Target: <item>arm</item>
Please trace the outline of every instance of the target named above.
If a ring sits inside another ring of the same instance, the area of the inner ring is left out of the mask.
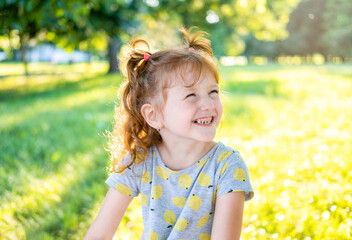
[[[106,195],[102,205],[96,218],[88,230],[86,235],[84,239],[86,240],[101,239],[112,239],[128,206],[133,198],[125,195],[119,192],[112,188],[110,188]]]
[[[243,212],[245,196],[244,191],[234,192],[221,195],[217,198],[216,202],[214,220],[213,222],[211,239],[218,240],[218,239],[225,240],[236,240],[240,239],[241,232],[242,226]]]

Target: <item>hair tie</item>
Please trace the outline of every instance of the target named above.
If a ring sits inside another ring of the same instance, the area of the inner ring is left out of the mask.
[[[146,61],[147,62],[150,56],[150,54],[144,54],[144,61]]]
[[[196,50],[192,47],[190,47],[189,50]]]

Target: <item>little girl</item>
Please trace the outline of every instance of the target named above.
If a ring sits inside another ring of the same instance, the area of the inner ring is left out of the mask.
[[[240,239],[242,224],[244,201],[252,198],[254,193],[251,186],[247,168],[238,151],[224,145],[213,141],[221,118],[223,109],[219,94],[219,78],[209,40],[205,39],[203,32],[198,32],[192,36],[188,30],[181,28],[188,45],[174,49],[169,49],[152,53],[137,49],[136,44],[144,44],[149,48],[148,43],[140,39],[131,43],[132,50],[126,60],[125,73],[127,77],[123,88],[120,107],[115,117],[116,123],[111,138],[110,150],[114,172],[106,181],[110,188],[95,220],[87,232],[86,239],[112,239],[115,232],[129,204],[134,197],[140,195],[141,199],[144,228],[142,239],[185,239],[189,240],[202,239]]]

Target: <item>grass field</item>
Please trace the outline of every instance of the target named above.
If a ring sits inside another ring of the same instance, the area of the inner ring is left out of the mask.
[[[239,150],[244,157],[249,168],[255,197],[245,205],[242,239],[351,239],[352,232],[352,65],[290,66],[269,65],[265,66],[220,67],[223,93],[224,117],[216,139]],[[48,64],[34,64],[29,67],[33,75],[27,78],[22,76],[22,65],[1,63],[0,71],[0,239],[82,239],[98,210],[107,189],[104,182],[107,177],[108,156],[105,150],[106,144],[105,130],[111,130],[116,92],[122,77],[118,75],[103,75],[107,68],[105,63],[52,66]],[[139,239],[143,228],[139,206],[139,198],[133,201],[118,231],[116,239]]]

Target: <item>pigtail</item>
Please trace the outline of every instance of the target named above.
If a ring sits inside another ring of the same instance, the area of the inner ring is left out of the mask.
[[[183,26],[180,30],[180,32],[182,32],[186,41],[187,47],[191,49],[200,50],[204,52],[210,56],[211,57],[213,57],[213,52],[211,48],[211,44],[210,40],[206,39],[205,36],[208,35],[206,32],[200,31],[195,32],[192,36],[191,32],[193,28],[193,27],[188,30],[184,27]]]
[[[146,100],[145,93],[146,89],[151,89],[150,82],[152,82],[148,67],[152,61],[148,43],[143,40],[135,40],[130,44],[131,50],[125,59],[121,59],[121,69],[126,78],[126,80],[122,86],[121,100],[121,104],[119,108],[115,110],[115,118],[114,133],[110,135],[110,145],[111,171],[122,172],[135,163],[141,163],[146,159],[149,153],[149,149],[154,143],[161,142],[161,137],[159,133],[148,125],[144,119],[140,110]],[[128,152],[131,157],[131,161],[129,163],[119,164],[123,158]],[[148,51],[139,49],[136,48],[138,44],[143,44],[148,47]],[[119,138],[115,137],[120,134]],[[122,151],[120,146],[123,146]]]
[[[132,77],[136,78],[140,75],[144,74],[146,71],[146,69],[148,61],[145,61],[145,55],[152,55],[149,51],[149,45],[146,41],[139,39],[132,41],[130,45],[131,50],[127,57],[124,59],[122,59],[122,67],[121,69],[125,76],[130,80],[132,80],[130,77],[131,74],[135,76]],[[148,51],[139,49],[137,47],[138,44],[144,44],[148,49]]]

